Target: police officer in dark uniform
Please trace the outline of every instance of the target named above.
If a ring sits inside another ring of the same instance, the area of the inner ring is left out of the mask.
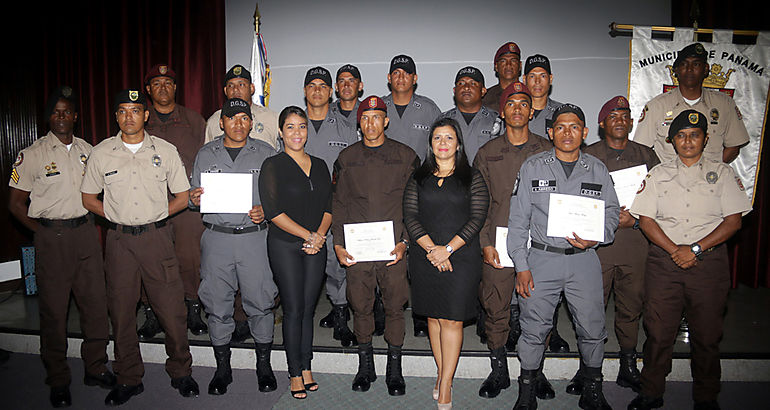
[[[512,83],[519,80],[522,68],[520,59],[521,53],[518,45],[514,42],[507,42],[498,48],[493,61],[495,74],[498,79],[498,84],[488,88],[483,100],[483,105],[489,109],[495,111],[499,110],[499,102],[504,90]]]
[[[338,259],[347,269],[348,296],[354,315],[354,331],[358,342],[359,368],[351,386],[354,391],[367,391],[376,379],[372,343],[374,328],[373,308],[376,287],[380,288],[386,316],[384,337],[388,344],[386,383],[390,395],[405,395],[405,384],[401,369],[401,351],[405,334],[404,306],[409,294],[404,256],[408,246],[408,236],[403,221],[402,198],[407,182],[419,163],[418,157],[412,149],[403,144],[385,137],[385,129],[388,125],[387,106],[381,98],[372,95],[363,100],[357,112],[363,139],[342,151],[334,165],[333,226],[335,251]],[[345,248],[344,224],[383,221],[393,221],[395,247],[391,253],[396,259],[388,262],[356,262]]]
[[[507,363],[506,347],[513,351],[520,335],[518,300],[512,296],[515,289],[515,271],[513,267],[502,267],[499,252],[495,249],[497,229],[507,226],[511,195],[520,166],[528,157],[550,149],[552,145],[548,140],[531,132],[527,127],[533,113],[529,91],[523,83],[517,81],[512,83],[503,91],[498,102],[498,108],[505,123],[505,134],[493,139],[480,148],[474,161],[474,167],[479,170],[489,188],[490,204],[486,220],[479,235],[484,257],[479,295],[482,305],[486,312],[485,326],[492,370],[478,392],[481,397],[495,398],[501,390],[511,386]],[[550,385],[543,375],[538,386],[542,390],[538,396],[543,399],[555,397],[551,389],[550,395],[545,391]]]
[[[516,409],[533,409],[537,407],[536,398],[537,372],[542,362],[546,336],[552,327],[551,318],[562,291],[575,321],[579,349],[585,364],[586,381],[578,405],[584,409],[610,409],[602,393],[602,367],[606,335],[601,265],[594,249],[599,242],[580,238],[575,232],[564,238],[547,236],[551,194],[563,194],[602,200],[604,207],[604,230],[602,243],[612,243],[618,223],[619,207],[612,181],[606,167],[596,157],[580,152],[580,147],[588,132],[582,110],[573,104],[564,104],[553,114],[553,128],[548,130],[554,149],[529,157],[521,167],[511,200],[508,227],[507,247],[517,273],[516,289],[520,296],[522,334],[518,343],[518,349],[521,371]],[[531,248],[527,248],[528,237],[531,237]]]
[[[145,128],[148,132],[169,142],[176,147],[185,167],[186,175],[190,176],[195,156],[204,143],[205,121],[199,113],[176,103],[175,98],[177,85],[175,72],[167,64],[157,64],[151,68],[145,77],[145,88],[152,101],[152,106],[148,109],[149,115]],[[200,281],[200,240],[203,230],[200,213],[192,210],[184,210],[168,220],[176,238],[174,243],[185,291],[185,301],[187,308],[187,325],[192,334],[199,335],[207,332],[207,328],[201,317],[201,304],[197,294]],[[144,295],[142,299],[146,316],[145,322],[139,330],[140,339],[150,339],[161,330],[156,318]]]
[[[224,394],[232,380],[230,342],[235,325],[233,315],[236,290],[241,290],[244,309],[249,318],[249,326],[256,344],[258,388],[263,392],[273,391],[278,387],[271,367],[270,358],[274,327],[273,307],[278,291],[268,262],[267,245],[267,226],[259,197],[258,184],[259,171],[265,159],[275,154],[275,150],[266,142],[248,137],[252,124],[252,115],[249,103],[240,99],[229,99],[223,104],[221,121],[224,135],[205,145],[197,155],[192,176],[190,197],[193,206],[200,206],[201,196],[205,195],[201,183],[202,173],[246,173],[252,176],[252,206],[248,213],[208,213],[203,215],[203,225],[207,228],[201,239],[201,271],[202,279],[199,294],[206,308],[212,345],[217,366],[215,374],[209,385],[209,394]]]
[[[69,407],[72,402],[69,387],[71,375],[67,360],[67,315],[71,293],[77,302],[83,338],[81,353],[85,368],[84,384],[91,386],[98,385],[111,389],[116,383],[115,377],[105,366],[108,360],[106,350],[109,339],[106,292],[101,248],[97,231],[81,200],[80,186],[92,146],[80,138],[74,136],[74,129],[78,114],[78,97],[71,87],[63,86],[55,89],[47,101],[45,114],[49,117],[50,131],[18,154],[11,173],[9,211],[33,233],[36,252],[36,272],[39,297],[41,359],[47,371],[46,383],[50,386],[50,402],[53,407]]]
[[[109,223],[106,238],[105,267],[109,313],[115,340],[115,361],[113,365],[118,383],[104,400],[106,405],[120,405],[144,391],[142,380],[144,371],[136,328],[136,305],[140,297],[140,288],[144,286],[151,305],[165,331],[165,346],[169,357],[166,362],[166,371],[172,377],[171,384],[184,397],[198,396],[199,387],[191,375],[192,360],[187,335],[183,284],[179,271],[179,263],[175,253],[171,228],[167,225],[167,217],[187,208],[189,181],[182,161],[174,146],[160,138],[150,135],[143,127],[149,115],[144,94],[138,89],[127,89],[117,94],[114,103],[116,119],[121,130],[116,137],[107,138],[95,147],[88,161],[81,189],[83,206],[88,210],[107,219]],[[98,195],[104,191],[104,199],[100,200]],[[174,197],[169,200],[168,191]]]
[[[307,105],[308,125],[308,135],[305,150],[308,154],[321,158],[326,162],[328,169],[332,169],[339,153],[345,148],[358,140],[356,129],[347,123],[345,117],[331,109],[332,84],[330,72],[322,67],[314,67],[307,71],[304,82],[304,94]],[[333,249],[333,235],[328,233],[327,238],[326,290],[333,307],[333,338],[340,341],[343,347],[358,344],[347,323],[348,317],[348,303],[346,295],[346,277],[345,270],[338,261]]]
[[[725,242],[741,228],[741,217],[751,211],[751,204],[740,179],[731,168],[718,158],[710,158],[705,151],[708,141],[708,116],[696,110],[684,110],[672,121],[668,130],[668,140],[678,156],[653,168],[643,181],[630,210],[631,215],[639,218],[639,225],[651,242],[648,253],[645,284],[644,321],[647,337],[644,347],[644,364],[641,374],[641,392],[628,406],[628,410],[644,410],[662,407],[666,376],[671,370],[673,344],[683,311],[687,312],[692,346],[691,368],[693,381],[694,410],[720,409],[718,398],[721,375],[719,345],[723,332],[723,322],[730,282],[728,253]]]

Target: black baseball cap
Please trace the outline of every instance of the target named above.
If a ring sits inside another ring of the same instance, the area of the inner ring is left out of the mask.
[[[233,98],[225,101],[222,108],[221,113],[221,117],[225,116],[229,118],[233,117],[239,113],[243,113],[247,115],[250,119],[253,119],[251,109],[249,103],[239,98]]]
[[[414,60],[410,56],[404,55],[396,55],[391,61],[390,66],[389,73],[391,73],[397,69],[402,69],[409,74],[416,74],[416,66]]]
[[[549,59],[545,56],[540,54],[535,54],[527,58],[525,65],[524,74],[528,74],[531,70],[537,67],[543,68],[549,75],[552,74],[551,69],[550,63]]]
[[[459,70],[456,76],[455,81],[455,85],[462,77],[468,77],[480,83],[483,88],[484,86],[484,77],[480,70],[476,68],[471,66],[467,66]]]
[[[574,113],[583,123],[585,126],[585,116],[581,108],[576,105],[569,103],[565,103],[560,106],[551,116],[551,124],[555,123],[559,115],[570,113]]]
[[[318,66],[307,71],[304,82],[304,86],[306,86],[315,79],[320,79],[325,82],[328,86],[332,87],[332,82],[330,72],[326,69],[322,67]]]
[[[361,79],[361,75],[359,70],[356,66],[349,64],[345,64],[338,69],[336,73],[336,79],[339,79],[340,75],[345,72],[349,73],[355,78],[359,80]]]

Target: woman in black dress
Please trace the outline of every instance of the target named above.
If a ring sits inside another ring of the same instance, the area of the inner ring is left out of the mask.
[[[309,155],[303,150],[307,139],[307,115],[300,107],[291,106],[284,109],[279,116],[280,135],[283,141],[284,152],[265,160],[260,171],[259,187],[265,218],[271,221],[267,237],[268,254],[275,281],[279,289],[284,313],[282,329],[290,379],[290,390],[293,398],[302,399],[307,398],[307,391],[316,391],[319,387],[314,380],[311,371],[313,328],[313,314],[322,283],[326,261],[325,236],[331,224],[331,183],[328,169],[323,160]]]
[[[451,408],[451,388],[462,344],[464,321],[475,317],[482,262],[478,235],[486,217],[489,200],[488,191],[481,174],[469,166],[463,147],[461,131],[458,123],[453,119],[445,118],[434,123],[429,134],[430,150],[424,162],[407,185],[404,197],[404,220],[412,242],[418,244],[409,251],[408,265],[410,274],[413,309],[416,314],[427,316],[430,342],[438,372],[437,382],[433,394],[440,408]]]

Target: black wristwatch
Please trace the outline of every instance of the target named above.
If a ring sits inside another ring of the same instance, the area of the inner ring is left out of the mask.
[[[407,239],[403,239],[403,237],[399,242],[404,244],[405,245],[408,250],[409,248],[409,241]]]
[[[701,260],[701,256],[703,252],[703,250],[701,246],[697,243],[694,243],[690,245],[690,249],[693,254],[700,260]]]

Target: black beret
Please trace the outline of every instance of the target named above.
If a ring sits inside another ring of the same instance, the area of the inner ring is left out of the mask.
[[[668,136],[666,140],[670,143],[678,132],[683,129],[696,128],[700,128],[704,133],[707,133],[708,123],[705,115],[695,110],[690,109],[681,112],[672,122],[668,131]]]
[[[46,107],[45,116],[48,117],[52,114],[55,107],[59,100],[65,100],[71,103],[75,112],[79,112],[79,101],[77,93],[68,85],[63,85],[53,90],[49,97],[47,101]]]
[[[701,43],[694,43],[685,47],[679,51],[675,60],[673,64],[673,68],[676,69],[686,58],[691,57],[696,57],[701,60],[705,63],[707,63],[707,52]]]

